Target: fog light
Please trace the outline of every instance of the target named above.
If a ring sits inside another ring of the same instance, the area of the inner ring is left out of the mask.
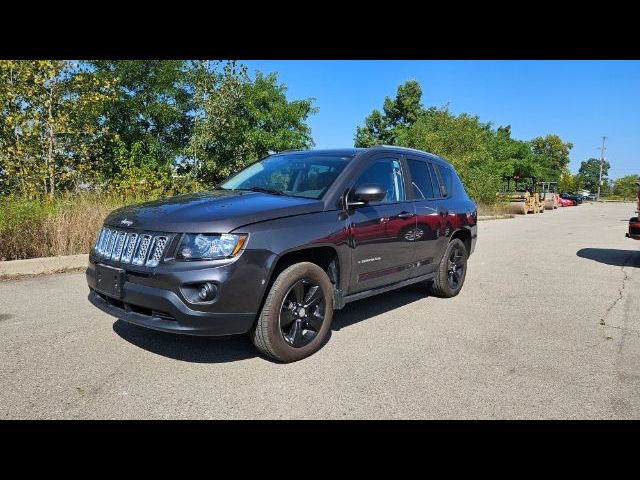
[[[200,288],[198,292],[198,296],[201,301],[210,301],[214,299],[216,295],[217,291],[216,287],[210,283],[205,283],[200,286]]]
[[[205,282],[203,283],[194,283],[183,285],[180,288],[183,296],[189,303],[194,304],[206,303],[214,301],[217,297],[219,293],[219,289],[215,282]]]

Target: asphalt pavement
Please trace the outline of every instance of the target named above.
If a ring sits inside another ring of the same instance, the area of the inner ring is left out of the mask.
[[[50,275],[0,282],[0,418],[127,418],[307,419],[458,418],[577,418],[581,419],[640,418],[640,242],[624,238],[633,203],[590,204],[511,219],[481,222],[477,250],[470,260],[465,286],[458,297],[450,299],[429,298],[419,284],[354,303],[336,313],[330,342],[313,356],[293,364],[276,364],[258,356],[247,336],[220,338],[189,337],[152,331],[117,321],[89,304],[84,273]]]

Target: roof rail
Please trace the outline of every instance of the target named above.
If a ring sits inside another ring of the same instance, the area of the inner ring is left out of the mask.
[[[285,149],[287,150],[282,150],[274,153],[284,153],[288,152],[303,151],[302,149]]]
[[[378,145],[374,145],[369,148],[389,148],[415,152],[417,153],[430,155],[434,157],[440,158],[442,158],[437,155],[433,153],[421,150],[414,148],[395,145],[380,144]]]

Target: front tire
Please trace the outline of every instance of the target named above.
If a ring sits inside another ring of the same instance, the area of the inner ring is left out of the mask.
[[[458,295],[462,288],[466,277],[468,253],[464,244],[459,238],[455,238],[450,241],[437,269],[435,278],[429,285],[429,291],[432,295],[443,298],[450,298]]]
[[[284,363],[294,362],[315,353],[323,344],[330,330],[333,314],[333,288],[330,280],[324,270],[317,265],[309,262],[301,262],[287,268],[279,274],[270,289],[251,335],[254,344],[259,351],[266,356]]]

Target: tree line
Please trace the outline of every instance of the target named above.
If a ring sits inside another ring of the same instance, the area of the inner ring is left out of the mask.
[[[355,145],[363,147],[379,144],[386,144],[410,147],[434,153],[451,162],[458,172],[470,194],[474,199],[489,203],[495,200],[497,192],[506,188],[505,177],[534,177],[540,181],[557,182],[559,190],[573,192],[584,188],[593,191],[598,189],[600,160],[593,158],[582,162],[578,174],[572,175],[568,167],[570,159],[569,154],[574,145],[552,133],[527,140],[513,138],[510,125],[494,127],[491,122],[482,122],[477,116],[464,113],[454,115],[448,107],[422,106],[422,88],[417,81],[408,81],[398,87],[395,97],[385,97],[381,110],[375,109],[365,119],[363,125],[356,127]],[[610,164],[603,162],[604,194],[609,193],[614,187],[607,178]]]
[[[248,162],[274,151],[295,148],[311,148],[313,144],[307,118],[316,111],[312,99],[287,101],[286,86],[278,82],[276,74],[248,74],[246,67],[233,62],[191,61],[110,61],[7,61],[0,61],[0,193],[32,197],[44,194],[54,196],[57,192],[96,189],[141,193],[169,191],[176,186],[186,189],[217,182]]]
[[[68,191],[94,190],[147,195],[174,193],[210,186],[254,160],[275,151],[312,148],[314,144],[307,119],[317,111],[313,99],[287,100],[286,85],[279,82],[276,74],[248,73],[246,67],[233,61],[161,60],[11,61],[0,61],[0,194],[11,194],[28,198]],[[599,159],[583,161],[577,176],[568,171],[569,153],[573,145],[553,133],[528,140],[513,139],[510,125],[496,127],[468,113],[454,114],[446,107],[424,107],[419,82],[408,81],[398,87],[395,97],[384,98],[382,110],[374,109],[355,130],[354,145],[363,147],[379,144],[402,145],[432,152],[450,161],[460,174],[474,200],[493,202],[505,176],[536,177],[541,180],[560,182],[560,190],[598,189]],[[609,165],[605,161],[603,173],[606,180]],[[614,188],[607,179],[603,191]]]

